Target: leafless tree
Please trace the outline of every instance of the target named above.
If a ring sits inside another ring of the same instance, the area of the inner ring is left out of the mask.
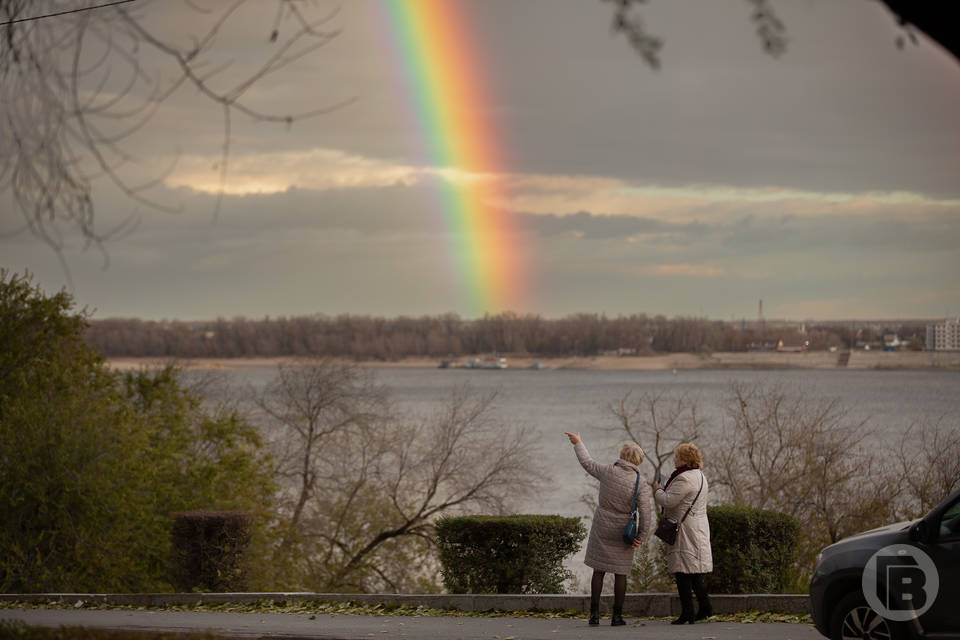
[[[445,407],[428,416],[403,416],[366,374],[353,366],[330,362],[288,367],[259,403],[268,414],[279,446],[282,474],[291,490],[284,516],[289,535],[282,544],[280,563],[291,567],[301,586],[312,589],[381,590],[437,589],[432,524],[439,515],[480,510],[501,513],[535,488],[543,476],[534,462],[533,440],[525,429],[508,427],[495,413],[496,394],[478,395],[466,388],[456,389]]]
[[[875,437],[866,420],[854,420],[838,399],[806,393],[800,389],[788,391],[780,386],[762,384],[750,387],[735,382],[729,390],[724,436],[711,451],[714,485],[723,498],[732,503],[781,511],[797,518],[804,530],[801,552],[801,562],[811,563],[819,549],[848,535],[884,522],[891,517],[898,489],[884,458],[867,445],[867,438]]]
[[[277,0],[275,4],[237,0],[226,3],[206,3],[190,0],[181,3],[122,0],[77,0],[67,3],[51,0],[5,0],[0,3],[0,101],[5,105],[0,120],[0,193],[8,193],[22,217],[22,225],[12,233],[29,232],[53,247],[70,278],[62,254],[65,233],[77,230],[87,242],[102,248],[102,241],[131,229],[136,220],[132,216],[114,229],[98,229],[91,189],[98,178],[114,185],[134,203],[163,211],[176,211],[177,206],[150,198],[150,190],[163,181],[173,166],[144,180],[127,171],[145,159],[131,144],[132,136],[147,126],[166,102],[182,88],[192,87],[221,115],[220,196],[227,176],[232,121],[238,114],[259,121],[289,125],[296,120],[331,111],[347,101],[328,104],[304,113],[277,113],[258,109],[244,100],[249,90],[267,76],[312,53],[337,36],[338,31],[327,27],[335,14],[312,15],[316,12],[303,0]],[[244,6],[263,12],[264,42],[269,48],[260,62],[238,70],[218,49],[217,42]],[[159,7],[166,11],[189,10],[197,31],[167,39],[151,26],[150,10]],[[159,69],[150,64],[160,59]]]
[[[640,444],[646,453],[645,460],[654,470],[656,475],[660,475],[665,467],[669,470],[676,446],[682,442],[694,442],[700,439],[705,420],[698,411],[696,399],[688,393],[676,394],[665,391],[637,393],[631,390],[606,406],[606,414],[614,418],[618,424],[610,429],[624,434],[630,439]],[[628,588],[632,591],[657,591],[668,590],[672,584],[672,579],[667,572],[661,545],[653,536],[649,536],[635,553],[633,568],[628,578]],[[591,507],[595,506],[596,491],[584,496],[583,501]]]
[[[895,468],[903,489],[899,511],[902,517],[910,519],[922,516],[960,486],[960,427],[957,423],[958,417],[943,416],[936,420],[914,423],[903,432],[895,457]]]
[[[704,420],[698,412],[696,401],[687,393],[676,395],[664,391],[643,393],[638,396],[631,390],[608,406],[608,411],[619,423],[617,430],[622,430],[628,437],[642,446],[646,454],[645,460],[659,474],[672,457],[675,447],[682,442],[693,442],[699,439]]]
[[[315,363],[279,365],[277,378],[256,398],[257,405],[269,421],[269,436],[278,458],[277,474],[288,490],[288,499],[280,503],[288,514],[285,520],[286,534],[281,545],[288,550],[294,543],[302,529],[307,507],[320,491],[325,491],[323,465],[330,456],[330,451],[324,448],[338,443],[335,436],[350,428],[367,436],[387,415],[386,397],[382,388],[376,386],[369,374],[351,365],[326,360]]]

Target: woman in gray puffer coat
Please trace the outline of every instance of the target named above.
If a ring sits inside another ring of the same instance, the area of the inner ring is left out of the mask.
[[[611,624],[617,626],[625,624],[622,614],[626,588],[626,575],[632,570],[634,549],[639,546],[651,530],[651,490],[649,485],[640,478],[638,466],[643,462],[644,452],[635,441],[621,446],[620,459],[611,464],[601,464],[593,460],[578,434],[564,432],[574,446],[578,460],[586,472],[600,481],[598,504],[594,513],[585,556],[585,564],[593,569],[591,584],[591,604],[590,625],[599,625],[599,604],[605,572],[615,573],[614,590],[614,603]],[[634,505],[635,491],[640,520],[637,536],[632,545],[623,541],[623,530],[631,515]]]

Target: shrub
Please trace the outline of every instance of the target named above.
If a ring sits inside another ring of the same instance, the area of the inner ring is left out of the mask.
[[[173,513],[171,580],[174,586],[183,591],[197,590],[222,592],[242,591],[246,588],[243,558],[251,536],[251,520],[248,514],[236,511],[200,511]]]
[[[274,489],[260,435],[243,415],[226,407],[212,406],[180,380],[177,368],[119,374],[111,370],[98,354],[83,342],[87,314],[73,311],[73,298],[64,292],[49,296],[32,284],[31,276],[18,276],[0,268],[0,592],[125,592],[169,590],[168,565],[170,550],[170,512],[204,508],[244,510],[253,513],[258,544],[267,545],[269,515]]]
[[[704,577],[707,590],[714,593],[781,593],[792,587],[798,554],[798,544],[801,531],[799,522],[793,517],[780,512],[744,506],[723,505],[708,508],[714,566],[713,572]]]
[[[471,516],[442,518],[436,524],[445,587],[452,593],[564,593],[563,582],[573,576],[562,564],[564,559],[579,549],[580,544],[586,535],[586,530],[578,517],[564,517],[553,515],[518,515],[514,516]]]
[[[627,577],[627,592],[635,593],[672,592],[675,588],[674,576],[667,571],[666,546],[660,540],[650,536],[635,550],[633,567]]]

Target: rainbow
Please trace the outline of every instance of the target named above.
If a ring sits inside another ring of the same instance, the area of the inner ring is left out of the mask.
[[[386,30],[393,48],[393,58],[401,62],[396,70],[407,97],[408,109],[422,145],[422,160],[441,177],[435,201],[450,236],[454,238],[450,251],[461,281],[461,304],[472,316],[520,308],[527,277],[517,244],[518,233],[509,214],[503,210],[504,195],[501,177],[506,173],[500,136],[490,115],[491,96],[485,78],[483,60],[462,0],[381,0]]]

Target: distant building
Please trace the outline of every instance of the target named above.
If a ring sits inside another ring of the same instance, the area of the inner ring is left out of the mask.
[[[952,320],[946,318],[943,322],[931,325],[927,325],[926,334],[926,349],[937,351],[956,351],[960,350],[960,318]]]

